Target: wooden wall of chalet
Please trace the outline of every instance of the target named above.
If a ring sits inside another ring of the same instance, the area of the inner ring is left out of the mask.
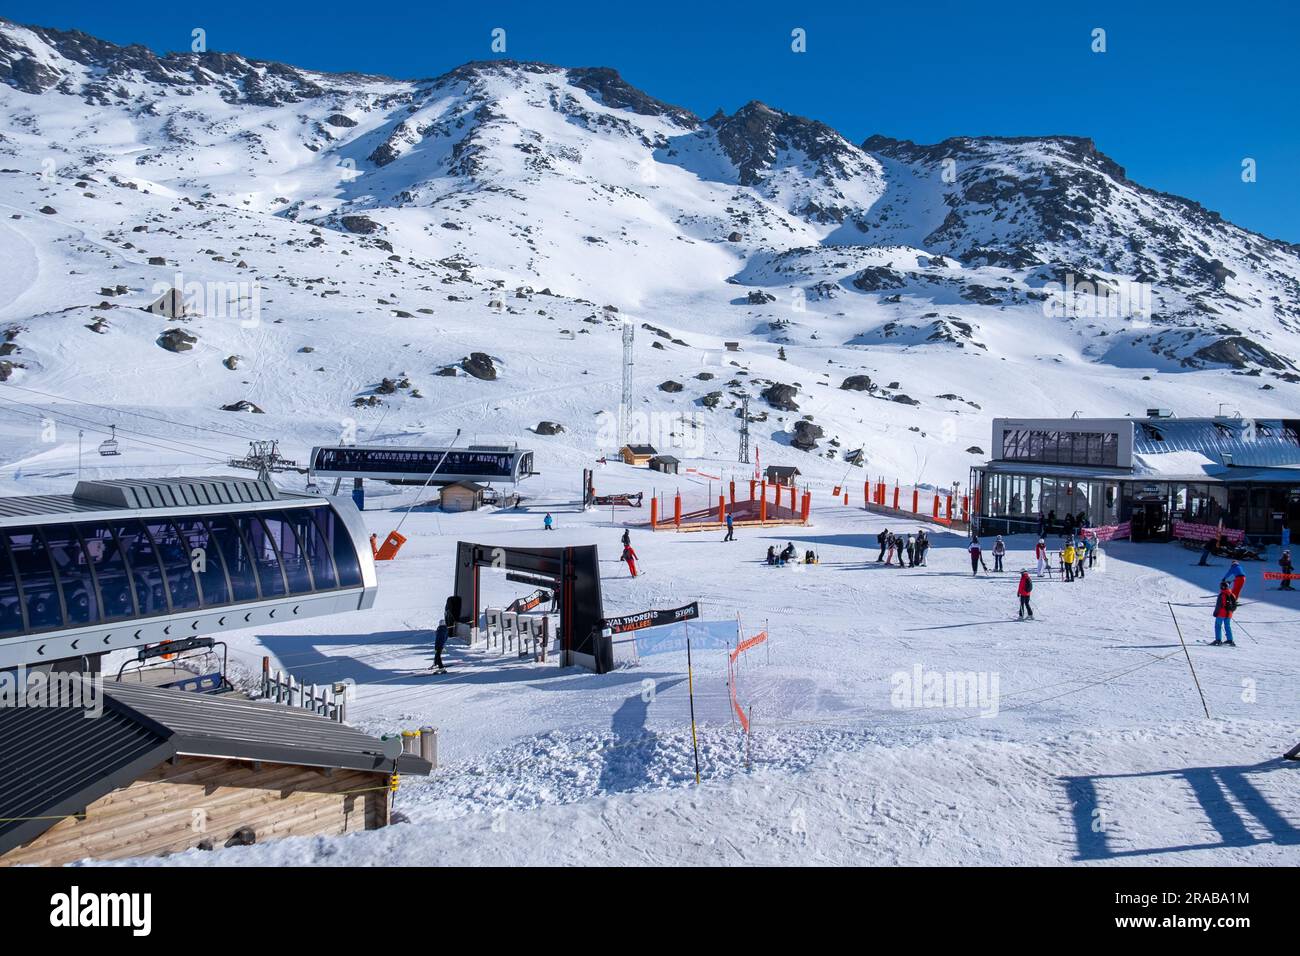
[[[174,764],[168,761],[141,776],[138,780],[89,804],[84,820],[64,819],[28,844],[0,857],[0,865],[59,865],[90,857],[103,860],[164,854],[194,848],[207,838],[218,849],[239,829],[251,826],[259,843],[286,836],[336,834],[385,826],[388,820],[387,774],[336,769],[330,774],[316,768],[208,758],[182,757]]]

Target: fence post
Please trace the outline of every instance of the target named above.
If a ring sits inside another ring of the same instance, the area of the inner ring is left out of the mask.
[[[864,508],[870,505],[869,483],[868,481],[864,481]]]
[[[933,513],[932,515],[934,519],[938,519],[939,515],[940,501],[938,493],[936,492],[933,499]]]
[[[720,493],[718,500],[718,519],[720,523],[725,522],[726,510],[726,500],[724,495]]]
[[[650,504],[650,524],[653,531],[656,527],[658,522],[658,498],[652,497]]]
[[[912,499],[912,510],[914,514],[919,514],[919,490],[914,487]]]
[[[893,496],[893,509],[896,511],[901,509],[899,507],[900,503],[900,489],[896,480]]]
[[[680,529],[682,510],[682,500],[680,490],[675,493],[674,506],[674,524],[676,528]]]

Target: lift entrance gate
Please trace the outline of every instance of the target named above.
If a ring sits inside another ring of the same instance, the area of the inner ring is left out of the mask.
[[[480,572],[485,567],[492,573],[502,573],[510,581],[553,590],[558,602],[560,618],[558,634],[562,652],[561,665],[579,665],[602,674],[613,667],[612,643],[608,635],[602,635],[603,606],[600,587],[597,547],[593,545],[556,548],[525,548],[482,545],[458,541],[455,592],[461,608],[457,623],[469,629],[477,626],[481,607]]]

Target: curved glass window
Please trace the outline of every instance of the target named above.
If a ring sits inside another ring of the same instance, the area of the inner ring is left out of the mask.
[[[36,530],[31,528],[14,530],[8,534],[8,541],[20,583],[30,631],[45,630],[64,626],[62,609],[53,566],[49,552]]]
[[[285,512],[286,517],[293,522],[305,557],[310,567],[314,584],[316,590],[326,590],[338,587],[337,576],[330,548],[313,514],[329,509],[306,508]]]
[[[236,602],[256,600],[260,595],[257,570],[250,546],[242,534],[237,515],[217,515],[209,519],[207,523],[211,537],[223,559],[228,573],[232,600]]]
[[[313,589],[309,565],[293,522],[285,513],[269,512],[260,515],[274,546],[280,557],[290,593],[297,594],[310,594]]]
[[[278,555],[272,537],[256,514],[237,515],[238,525],[245,535],[251,549],[251,555],[263,598],[285,595],[287,590]]]
[[[200,603],[197,580],[192,568],[188,549],[170,521],[149,521],[146,527],[164,569],[173,612],[178,611],[197,609]]]
[[[90,565],[75,528],[70,525],[55,525],[44,528],[43,532],[57,575],[63,597],[68,627],[83,626],[100,621],[99,601]]]
[[[0,534],[0,635],[16,633],[23,630],[22,599],[16,574],[12,563],[4,536]]]
[[[230,603],[230,589],[226,574],[225,563],[220,549],[205,521],[198,518],[179,518],[174,523],[200,586],[203,607],[211,607]]]
[[[163,573],[154,543],[140,521],[122,521],[115,526],[115,531],[126,560],[134,587],[138,608],[138,613],[143,616],[168,614],[168,597]]]
[[[360,586],[362,582],[359,559],[351,537],[345,524],[332,508],[314,508],[315,516],[323,538],[332,552],[338,579],[338,586],[343,588]]]
[[[127,618],[136,615],[132,583],[113,528],[107,524],[80,524],[77,529],[83,542],[86,556],[98,583],[101,602],[102,619],[109,621]]]

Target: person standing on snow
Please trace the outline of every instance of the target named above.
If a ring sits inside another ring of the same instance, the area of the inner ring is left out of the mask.
[[[1074,580],[1075,549],[1071,539],[1068,539],[1061,555],[1061,562],[1064,581],[1070,582]]]
[[[877,540],[880,547],[880,552],[876,563],[884,562],[885,558],[890,536],[890,531],[886,528],[877,535]]]
[[[1230,582],[1234,598],[1239,602],[1241,592],[1244,586],[1245,580],[1245,574],[1238,560],[1234,560],[1231,565],[1223,580],[1226,583]]]
[[[733,516],[729,511],[725,517],[726,534],[723,541],[734,541],[734,521]]]
[[[1220,583],[1220,589],[1214,610],[1215,626],[1215,636],[1214,645],[1225,644],[1229,646],[1235,646],[1231,624],[1232,615],[1238,605],[1237,600],[1231,589],[1227,579]],[[1226,634],[1226,641],[1222,639]]]
[[[917,563],[916,554],[916,545],[912,534],[910,532],[906,538],[905,548],[909,567],[915,567]]]
[[[630,530],[625,528],[625,529],[621,537],[621,542],[624,547],[629,547],[631,542],[630,541]]]
[[[999,534],[996,538],[992,553],[994,557],[995,563],[994,572],[1003,572],[1003,561],[1006,551],[1004,540]]]
[[[930,544],[928,534],[923,528],[917,531],[917,546],[918,562],[920,566],[925,567],[927,566],[926,562],[927,554]]]
[[[1024,620],[1026,613],[1031,621],[1034,617],[1030,601],[1033,583],[1028,570],[1022,569],[1017,592],[1019,600],[1019,618]]]
[[[1294,573],[1294,568],[1290,551],[1284,549],[1279,560],[1279,566],[1283,575],[1290,575]],[[1280,586],[1280,590],[1295,590],[1292,586],[1291,579],[1284,577]]]
[[[432,667],[436,670],[445,671],[446,669],[442,659],[442,654],[449,636],[449,629],[446,622],[441,622],[437,625],[435,640],[435,655]]]
[[[1035,556],[1037,563],[1037,573],[1040,578],[1048,571],[1048,562],[1047,549],[1044,537],[1040,536],[1035,547]]]
[[[971,558],[972,576],[976,575],[981,567],[987,570],[982,558],[982,550],[979,541],[977,537],[973,537],[968,548]]]
[[[636,565],[637,555],[629,543],[624,546],[620,560],[627,563],[631,577],[637,577],[637,570]]]
[[[1096,553],[1098,540],[1095,532],[1090,532],[1085,535],[1084,540],[1088,567],[1092,568],[1095,564]]]
[[[553,529],[553,518],[549,512],[545,514],[543,524],[544,530],[549,531]]]

